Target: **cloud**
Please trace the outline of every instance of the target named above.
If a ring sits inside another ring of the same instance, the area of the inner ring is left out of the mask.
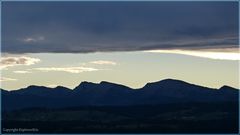
[[[13,71],[14,73],[23,74],[31,73],[33,72],[27,71]]]
[[[117,65],[117,63],[113,61],[97,60],[99,61],[95,61],[89,62],[93,64],[104,65]]]
[[[32,70],[37,70],[45,72],[56,71],[62,72],[75,73],[90,72],[94,71],[98,71],[99,69],[88,67],[45,67],[43,68],[35,68]]]
[[[7,81],[16,81],[18,79],[8,78],[4,77],[0,77],[0,82]]]
[[[35,64],[41,61],[39,60],[41,59],[28,57],[22,56],[18,57],[1,57],[0,62],[1,66],[0,64],[0,69],[4,69],[9,67],[18,66],[24,65],[27,66]]]
[[[124,51],[136,51],[162,49],[187,49],[218,48],[238,48],[238,2],[207,2],[203,1],[199,2],[168,2],[164,1],[138,2],[112,2],[107,2],[40,2],[3,2],[2,7],[2,52],[11,53],[44,53],[48,52],[53,53],[80,53],[101,52]],[[37,17],[32,19],[33,15]],[[22,17],[18,17],[20,13]]]
[[[197,57],[206,58],[221,60],[240,60],[240,52],[214,52],[208,51],[204,50],[206,51],[201,51],[197,50],[199,51],[189,50],[152,50],[148,51],[144,51],[144,52],[157,53],[162,53],[179,54],[193,56]]]
[[[43,41],[45,38],[42,36],[38,36],[40,37],[27,37],[23,39],[24,42],[29,43],[34,42]]]

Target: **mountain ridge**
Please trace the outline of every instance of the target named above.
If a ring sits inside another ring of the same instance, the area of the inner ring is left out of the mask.
[[[87,133],[94,131],[99,131],[99,126],[103,134],[107,131],[113,131],[114,128],[115,133],[122,131],[129,134],[129,131],[138,131],[142,129],[146,131],[159,133],[163,131],[169,131],[166,133],[176,133],[172,131],[184,133],[190,129],[194,129],[198,132],[209,133],[209,131],[214,131],[214,133],[219,133],[219,129],[225,129],[222,131],[238,131],[238,121],[239,93],[240,91],[225,85],[218,89],[209,88],[188,83],[180,80],[167,79],[165,80],[148,83],[143,87],[138,89],[133,89],[126,86],[105,81],[98,83],[86,82],[82,82],[72,90],[61,86],[50,88],[42,86],[31,86],[14,91],[2,91],[2,102],[3,122],[4,128],[12,128],[25,126],[29,125],[41,129],[40,132],[51,133],[55,133],[63,131],[69,131],[77,133],[84,132],[83,129],[87,129]],[[126,127],[131,130],[125,130],[121,126]],[[139,126],[139,124],[146,125],[145,127]],[[55,125],[49,127],[49,125]]]
[[[26,87],[17,89],[15,90],[7,90],[0,88],[1,91],[8,91],[8,92],[12,91],[16,91],[25,89],[33,87],[38,87],[52,89],[61,88],[71,90],[73,91],[74,90],[78,87],[82,85],[94,85],[109,84],[121,86],[127,87],[128,88],[134,90],[142,89],[147,86],[150,85],[161,83],[163,83],[168,82],[166,83],[172,82],[183,83],[185,84],[197,86],[210,89],[216,90],[220,90],[224,88],[229,88],[237,90],[238,90],[240,89],[236,88],[226,85],[224,85],[218,88],[213,88],[199,85],[191,83],[181,80],[176,79],[172,79],[168,78],[169,79],[164,79],[159,81],[151,82],[146,83],[143,87],[139,88],[132,88],[128,86],[121,84],[105,81],[102,81],[98,83],[97,83],[86,81],[82,81],[80,84],[73,88],[72,89],[67,87],[63,86],[60,85],[53,88],[53,87],[44,86],[38,85],[30,85]]]
[[[65,87],[59,86],[54,88],[50,88],[42,86],[31,86],[17,90],[13,91],[6,91],[1,89],[3,110],[11,110],[24,108],[39,107],[56,108],[60,108],[76,106],[121,106],[144,105],[149,105],[166,104],[179,103],[181,104],[198,102],[202,103],[227,102],[238,102],[239,91],[235,89],[228,86],[224,86],[219,89],[215,89],[204,87],[178,80],[168,79],[167,80],[157,81],[159,82],[148,83],[143,87],[139,89],[133,89],[123,85],[103,81],[99,83],[85,82],[81,82],[78,86],[73,89],[69,89]]]

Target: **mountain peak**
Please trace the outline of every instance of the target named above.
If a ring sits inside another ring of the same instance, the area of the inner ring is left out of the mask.
[[[113,84],[113,83],[106,81],[101,81],[100,84]]]
[[[83,89],[96,87],[98,84],[92,82],[84,81],[82,82],[78,85],[78,86],[73,89],[74,90],[78,90]]]
[[[102,81],[98,84],[103,85],[113,85],[111,86],[115,85],[116,87],[116,85],[120,86],[120,84],[118,84],[106,81]]]
[[[157,85],[165,86],[166,84],[166,86],[177,85],[190,84],[188,83],[180,80],[172,79],[165,79],[160,81],[147,83],[144,87],[147,87]]]
[[[181,80],[173,79],[167,78],[169,79],[165,79],[158,82],[165,83],[188,83]]]
[[[95,83],[87,81],[83,81],[79,84],[81,85],[82,84],[95,84]]]
[[[40,91],[53,89],[54,88],[50,88],[43,86],[31,85],[24,89],[24,90],[31,91]],[[20,90],[21,90],[21,89],[20,88]]]
[[[233,89],[237,90],[238,89],[225,85],[220,88],[218,89],[220,90]]]
[[[38,88],[48,88],[44,86],[33,85],[31,85],[27,87],[27,89]]]
[[[97,83],[90,82],[86,81],[84,81],[80,83],[78,87],[81,86],[86,86],[97,85]]]
[[[58,86],[53,89],[58,90],[72,90],[66,87],[60,86]]]

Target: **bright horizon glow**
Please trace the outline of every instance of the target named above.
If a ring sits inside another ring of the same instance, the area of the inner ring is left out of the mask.
[[[64,53],[60,54],[50,53],[39,53],[25,54],[25,57],[39,59],[40,61],[30,65],[23,63],[14,64],[14,66],[9,66],[5,69],[2,70],[1,79],[1,88],[8,90],[14,90],[32,85],[47,86],[63,86],[71,89],[79,85],[80,82],[85,81],[96,83],[103,81],[106,81],[124,85],[133,88],[140,88],[149,82],[155,82],[166,79],[175,79],[184,81],[190,83],[211,88],[219,88],[226,85],[236,88],[239,88],[239,60],[223,60],[199,57],[195,57],[191,55],[185,55],[174,53],[150,53],[139,51],[137,52],[123,52],[103,53],[103,52],[83,54],[68,54]],[[109,64],[113,62],[117,64]],[[13,56],[16,57],[23,57],[21,56]],[[6,57],[10,57],[8,54]]]
[[[217,52],[203,51],[187,50],[179,50],[175,49],[177,50],[151,50],[145,51],[143,52],[158,53],[162,53],[179,54],[192,56],[199,57],[212,59],[223,60],[238,60],[239,62],[240,58],[240,53],[238,52]]]

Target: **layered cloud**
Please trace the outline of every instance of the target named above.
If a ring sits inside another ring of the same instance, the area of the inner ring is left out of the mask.
[[[97,60],[99,61],[92,61],[89,63],[100,65],[117,65],[117,63],[113,61]]]
[[[35,64],[41,61],[39,60],[41,59],[28,57],[22,56],[18,57],[1,57],[0,62],[1,66],[0,64],[0,69],[4,69],[9,67],[18,66],[25,65],[27,66]]]
[[[0,82],[11,81],[16,81],[17,79],[10,78],[4,77],[0,77]]]
[[[22,70],[20,71],[12,71],[15,73],[20,74],[24,74],[31,73],[33,72]]]
[[[231,48],[238,48],[238,2],[173,2],[153,1],[151,2],[23,2],[19,3],[15,2],[2,2],[2,51],[9,53],[44,53],[48,52],[55,53],[80,53],[99,52],[128,51],[174,49],[191,49],[196,50],[200,49]],[[33,15],[36,18],[32,19]]]
[[[90,72],[94,71],[98,71],[99,69],[88,67],[44,67],[42,68],[35,68],[32,70],[36,70],[46,72],[55,71],[62,72],[75,73]]]
[[[151,51],[146,51],[144,52],[157,53],[162,53],[179,54],[193,56],[198,57],[214,59],[223,60],[240,60],[240,53],[238,52],[220,52],[208,51],[204,50],[206,51],[202,51],[196,50],[198,51],[190,50],[149,50]]]

